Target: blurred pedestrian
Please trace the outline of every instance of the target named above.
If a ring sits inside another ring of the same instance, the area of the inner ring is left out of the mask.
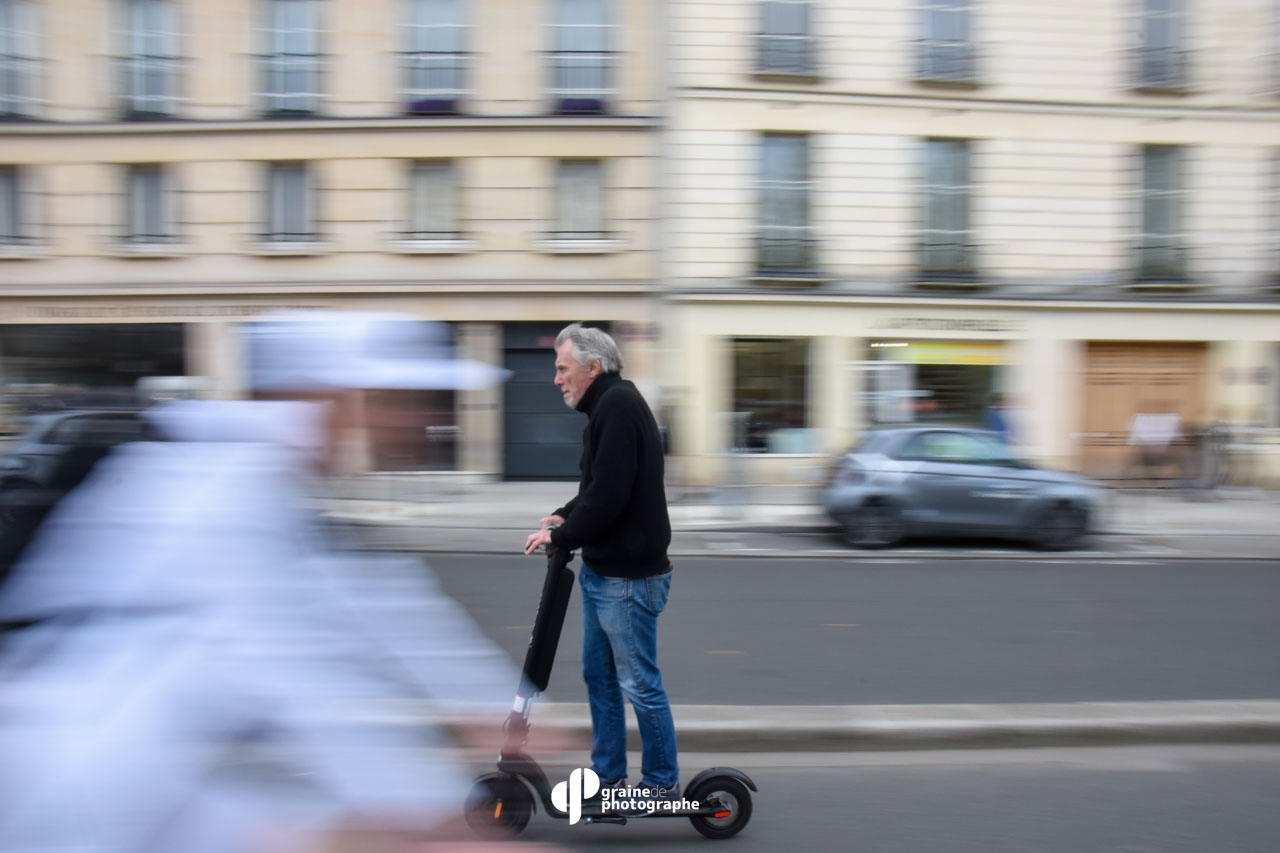
[[[439,728],[374,725],[368,715],[387,703],[429,699],[443,704],[505,703],[517,678],[511,666],[416,559],[372,556],[342,549],[321,519],[306,508],[346,436],[365,421],[363,388],[474,387],[501,379],[498,370],[450,358],[431,324],[397,316],[307,312],[248,324],[254,392],[276,399],[230,402],[185,400],[159,405],[146,415],[166,440],[123,445],[57,507],[0,599],[0,615],[32,624],[10,637],[0,661],[8,706],[0,726],[0,849],[10,853],[76,850],[80,853],[211,853],[275,850],[403,849],[451,834],[467,788]]]
[[[983,428],[995,434],[1000,441],[1008,446],[1011,442],[1011,434],[1008,414],[1004,402],[1003,396],[998,392],[991,395],[986,409],[983,416]]]
[[[526,555],[549,543],[558,549],[581,550],[580,582],[584,616],[583,667],[593,725],[592,767],[605,785],[622,784],[627,776],[625,695],[635,711],[642,743],[642,786],[652,800],[679,799],[677,744],[672,714],[657,662],[657,619],[667,603],[672,574],[667,553],[672,533],[664,489],[663,443],[655,417],[634,384],[621,378],[622,360],[615,341],[601,330],[575,323],[562,330],[556,341],[555,382],[568,406],[587,415],[578,494],[539,523],[540,529],[526,538]]]
[[[1159,404],[1148,411],[1135,413],[1130,420],[1128,444],[1134,449],[1130,467],[1131,477],[1136,469],[1147,484],[1158,481],[1172,460],[1172,452],[1175,445],[1182,437],[1181,418],[1168,404]]]

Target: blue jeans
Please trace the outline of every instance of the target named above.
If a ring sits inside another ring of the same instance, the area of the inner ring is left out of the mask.
[[[592,768],[605,782],[626,777],[626,719],[623,701],[624,693],[635,711],[642,742],[642,787],[673,788],[678,780],[677,746],[672,713],[657,664],[657,618],[667,603],[672,574],[636,579],[609,578],[597,575],[584,562],[579,572],[584,614],[583,667],[593,725]]]

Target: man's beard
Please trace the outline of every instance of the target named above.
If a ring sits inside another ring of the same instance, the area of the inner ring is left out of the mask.
[[[576,398],[571,395],[566,395],[562,398],[567,406],[571,411],[576,411],[577,398]]]

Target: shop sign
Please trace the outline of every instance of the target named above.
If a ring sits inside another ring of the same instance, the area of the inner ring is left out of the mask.
[[[619,322],[615,327],[617,338],[624,341],[657,341],[660,336],[660,328],[657,323]]]
[[[37,321],[114,320],[124,321],[133,320],[186,320],[251,317],[266,311],[279,310],[306,310],[315,309],[324,306],[295,304],[289,305],[200,304],[182,305],[135,305],[125,303],[108,305],[78,305],[74,304],[56,305],[12,306],[9,319],[25,314],[22,319]]]
[[[901,363],[922,364],[998,365],[1006,362],[1007,348],[1003,343],[993,342],[969,341],[971,342],[910,342],[905,345],[879,349],[882,359]]]
[[[1248,384],[1265,385],[1271,381],[1271,372],[1267,367],[1244,368],[1235,368],[1227,367],[1222,370],[1222,380],[1224,385]]]
[[[957,317],[946,318],[932,317],[889,317],[874,323],[872,329],[900,330],[907,331],[1005,333],[1018,331],[1024,328],[1023,321],[1011,318]]]

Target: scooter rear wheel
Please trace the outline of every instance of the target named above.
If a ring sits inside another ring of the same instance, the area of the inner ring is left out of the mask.
[[[685,796],[702,804],[714,799],[724,808],[712,816],[699,815],[690,817],[690,821],[696,830],[707,838],[726,839],[738,834],[749,823],[753,808],[751,793],[747,786],[737,779],[729,776],[717,776],[705,780],[689,791]]]
[[[464,810],[464,816],[467,823],[478,835],[489,838],[512,837],[519,834],[528,824],[534,809],[533,795],[522,782],[508,774],[495,773],[482,776],[476,780],[467,798]]]

